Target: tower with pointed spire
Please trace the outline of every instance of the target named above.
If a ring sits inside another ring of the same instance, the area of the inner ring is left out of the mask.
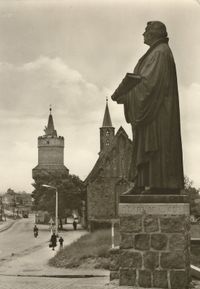
[[[52,113],[52,109],[50,106],[50,111],[48,121],[48,123],[44,130],[45,134],[43,136],[39,136],[38,139],[38,165],[34,168],[32,172],[33,174],[33,179],[34,179],[36,175],[42,171],[53,172],[58,172],[62,174],[68,174],[69,170],[65,167],[64,162],[64,137],[62,136],[57,136],[57,132],[54,127],[54,123]]]
[[[103,151],[104,153],[110,146],[113,140],[115,133],[115,129],[112,125],[112,123],[109,110],[108,103],[108,98],[106,98],[106,106],[103,121],[102,126],[100,129],[100,155]]]
[[[84,182],[86,187],[87,194],[86,205],[86,221],[88,229],[92,231],[96,229],[107,227],[113,220],[118,218],[118,207],[120,194],[126,191],[130,187],[129,176],[129,172],[132,156],[132,142],[129,138],[123,127],[119,128],[116,133],[111,120],[108,104],[108,99],[106,99],[106,105],[103,120],[102,127],[100,127],[100,150],[98,158],[91,171]]]

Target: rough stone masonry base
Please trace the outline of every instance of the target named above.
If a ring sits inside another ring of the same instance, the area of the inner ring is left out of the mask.
[[[121,238],[119,250],[112,250],[111,267],[110,279],[119,278],[119,285],[132,286],[137,286],[145,288],[187,289],[190,282],[190,258],[189,211],[189,204],[185,196],[147,196],[122,196],[120,199],[119,211],[120,219],[120,236]]]

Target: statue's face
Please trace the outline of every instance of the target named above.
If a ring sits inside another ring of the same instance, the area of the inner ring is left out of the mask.
[[[150,46],[157,41],[158,37],[157,39],[156,35],[149,29],[148,25],[145,29],[145,32],[143,33],[144,39],[144,43]]]
[[[152,45],[153,39],[152,34],[147,28],[147,26],[144,33],[143,32],[144,39],[144,43],[150,46]]]

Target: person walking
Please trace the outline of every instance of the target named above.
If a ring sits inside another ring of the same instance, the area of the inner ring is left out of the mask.
[[[55,234],[55,232],[54,232],[51,237],[50,242],[52,249],[53,251],[54,249],[57,245],[57,236]]]
[[[64,239],[61,237],[63,236],[60,236],[59,241],[60,245],[60,249],[64,248],[63,247],[63,245]]]
[[[37,229],[39,228],[35,225],[33,229],[35,239],[36,237],[37,239],[39,229]]]
[[[77,223],[75,219],[73,222],[73,227],[75,231],[77,228]]]

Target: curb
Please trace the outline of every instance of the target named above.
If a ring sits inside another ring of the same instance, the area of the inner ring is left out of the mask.
[[[12,227],[13,225],[17,220],[12,220],[14,221],[8,224],[4,226],[6,227],[4,227],[0,229],[0,233]]]
[[[7,276],[24,277],[40,277],[57,278],[95,278],[110,277],[107,275],[103,275],[87,274],[80,274],[74,275],[76,274],[69,275],[71,274],[63,275],[54,275],[50,274],[52,275],[46,274],[39,275],[25,274],[27,275],[23,274],[0,274],[0,276]]]

